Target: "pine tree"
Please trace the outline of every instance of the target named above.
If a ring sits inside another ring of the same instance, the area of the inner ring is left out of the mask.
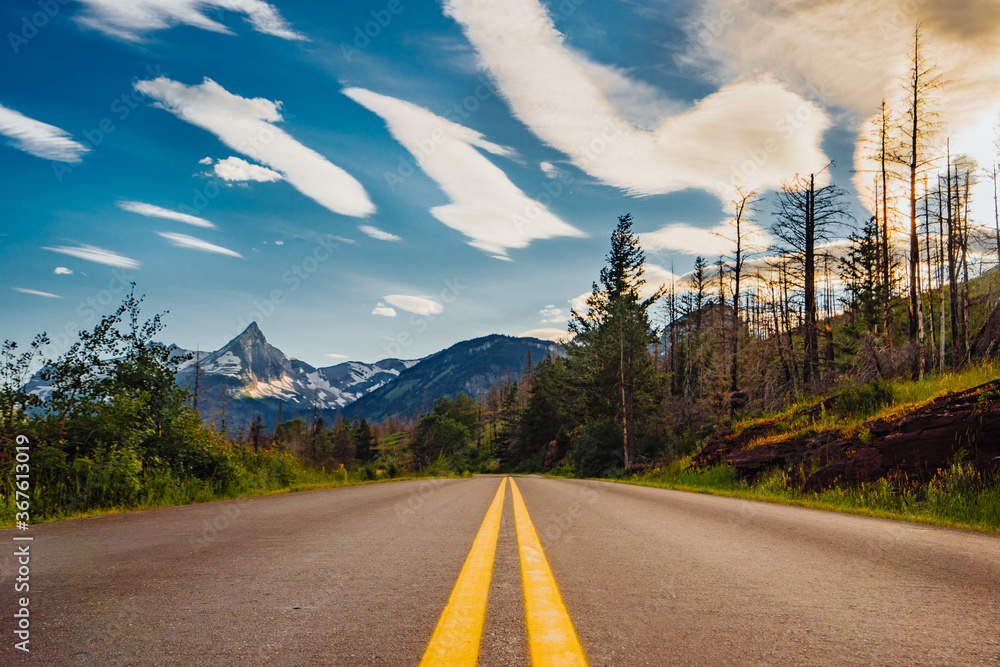
[[[354,430],[355,444],[355,454],[357,459],[363,463],[367,463],[373,459],[373,438],[371,429],[366,419],[362,419],[357,425]]]
[[[582,391],[585,412],[590,416],[613,420],[620,426],[624,465],[627,470],[636,464],[637,429],[655,409],[655,403],[660,393],[660,384],[648,349],[656,341],[656,334],[650,323],[648,310],[666,293],[662,286],[645,299],[639,295],[645,281],[643,277],[645,258],[637,237],[632,231],[632,218],[629,214],[619,217],[618,224],[611,237],[611,248],[600,274],[600,284],[594,283],[585,314],[573,311],[569,329],[576,337],[567,346],[571,372]]]
[[[841,277],[844,282],[847,295],[843,300],[854,318],[861,320],[856,322],[861,332],[875,329],[881,318],[882,305],[887,298],[881,278],[882,250],[879,238],[879,223],[877,217],[871,217],[859,232],[854,232],[849,236],[850,248],[847,255],[840,260]]]

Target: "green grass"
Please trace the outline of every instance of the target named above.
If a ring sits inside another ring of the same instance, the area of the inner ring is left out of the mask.
[[[437,469],[433,474],[377,474],[372,477],[363,467],[348,471],[342,466],[330,471],[298,464],[282,475],[274,475],[272,471],[263,466],[251,471],[222,488],[209,482],[191,477],[181,479],[167,474],[150,474],[143,479],[140,492],[133,502],[92,505],[75,509],[73,504],[36,503],[43,494],[54,494],[59,498],[67,497],[66,489],[36,489],[33,494],[32,507],[45,507],[46,511],[39,513],[31,512],[32,524],[86,518],[199,503],[386,482],[436,478],[449,478],[463,476]],[[14,527],[16,509],[12,498],[3,497],[0,501],[0,528]],[[269,458],[268,453],[262,452],[261,459]]]
[[[821,410],[813,414],[803,414],[822,402],[823,398],[814,396],[803,397],[799,401],[778,413],[743,420],[734,424],[733,429],[737,434],[750,427],[772,421],[776,422],[772,437],[768,437],[767,441],[804,438],[826,430],[837,430],[846,435],[857,433],[865,422],[879,418],[889,418],[909,412],[932,400],[949,393],[963,391],[1000,378],[1000,367],[994,362],[944,374],[928,373],[922,381],[893,380],[883,384],[891,391],[891,400],[887,403],[865,405],[863,397],[854,410],[840,411],[835,407],[830,410]],[[848,394],[856,394],[871,385],[861,385],[844,390]]]
[[[689,458],[671,463],[669,467],[613,481],[625,483],[833,511],[995,534],[1000,534],[1000,481],[983,479],[967,464],[957,463],[947,470],[942,470],[929,484],[915,488],[898,485],[884,479],[876,483],[848,489],[836,488],[817,493],[804,493],[788,486],[788,479],[784,471],[776,470],[766,474],[753,484],[739,478],[735,469],[725,464],[705,469],[692,468]]]

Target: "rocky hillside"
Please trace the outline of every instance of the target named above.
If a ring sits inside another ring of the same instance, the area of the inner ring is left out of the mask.
[[[695,463],[703,466],[724,462],[730,464],[746,477],[755,477],[766,471],[781,468],[789,472],[792,479],[802,480],[803,489],[809,491],[821,490],[836,485],[854,485],[889,477],[924,482],[930,480],[939,469],[948,467],[959,455],[983,471],[1000,472],[1000,379],[964,391],[947,394],[918,407],[890,417],[870,420],[849,434],[836,430],[823,430],[804,438],[785,438],[780,435],[784,423],[776,420],[760,422],[737,433],[726,432],[712,439],[695,459]],[[792,416],[790,420],[836,410],[838,397],[834,396]]]

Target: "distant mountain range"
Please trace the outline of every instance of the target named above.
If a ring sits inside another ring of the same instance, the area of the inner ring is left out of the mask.
[[[259,415],[270,429],[276,422],[301,417],[311,420],[313,413],[331,423],[338,413],[345,417],[380,421],[387,417],[410,419],[432,408],[434,400],[442,396],[454,397],[463,392],[475,396],[505,377],[519,378],[529,353],[535,362],[548,356],[565,354],[559,344],[539,339],[492,335],[460,343],[423,359],[413,360],[387,359],[373,363],[351,361],[327,367],[317,368],[287,355],[269,343],[256,323],[251,323],[243,332],[220,349],[209,353],[174,348],[175,356],[192,356],[178,367],[178,383],[194,392],[197,385],[197,408],[204,418],[219,427],[225,422],[228,433],[238,432]],[[29,384],[28,389],[44,397],[49,390],[36,375]]]
[[[434,399],[443,396],[453,397],[463,392],[473,397],[486,392],[500,380],[509,375],[514,381],[520,378],[529,353],[534,364],[549,356],[562,356],[564,349],[557,343],[540,339],[493,335],[462,342],[417,362],[390,381],[367,392],[348,407],[348,412],[355,412],[371,421],[380,421],[387,417],[410,417],[432,410]]]

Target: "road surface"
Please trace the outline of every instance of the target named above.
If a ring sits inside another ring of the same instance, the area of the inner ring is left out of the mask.
[[[195,505],[35,526],[28,531],[1,530],[0,665],[402,665],[433,664],[434,651],[478,654],[479,665],[526,665],[556,656],[553,664],[648,665],[1000,664],[1000,538],[841,514],[610,483],[518,477],[514,486],[501,477],[399,482]],[[16,650],[14,610],[21,595],[30,595],[30,654]],[[30,544],[30,593],[15,593],[15,545]]]

